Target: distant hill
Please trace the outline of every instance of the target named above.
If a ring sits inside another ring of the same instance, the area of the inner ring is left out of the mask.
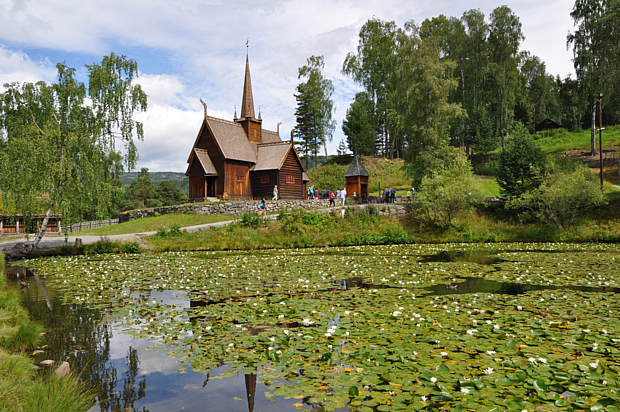
[[[180,172],[149,172],[151,180],[156,185],[163,181],[169,181],[177,185],[181,191],[188,195],[189,191],[189,182],[188,178],[184,173]],[[139,172],[130,172],[122,175],[120,179],[124,185],[130,185],[132,181],[138,178]]]

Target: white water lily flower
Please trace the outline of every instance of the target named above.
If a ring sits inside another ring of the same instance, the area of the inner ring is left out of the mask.
[[[470,390],[468,388],[464,387],[460,389],[460,392],[464,394],[469,394],[470,392]]]
[[[328,332],[323,335],[326,337],[330,337],[333,335],[329,332]]]
[[[308,320],[310,319],[303,319],[302,324],[305,326],[309,326],[313,324],[315,322]]]
[[[494,330],[499,330],[500,328],[500,326],[498,325],[494,325]]]
[[[204,329],[209,330],[213,329],[212,328],[211,326],[208,326]]]
[[[517,306],[517,310],[520,311],[522,310],[522,307],[521,306]]]
[[[448,353],[446,352],[442,352],[439,354],[443,357],[448,356]]]
[[[432,383],[436,383],[437,382],[437,378],[433,377],[431,377],[430,380]]]
[[[273,342],[275,341],[275,337],[270,337],[269,340]]]
[[[546,363],[547,361],[547,359],[543,358],[539,358],[541,357],[537,358],[538,361],[542,363]]]
[[[402,312],[398,311],[394,311],[392,314],[392,316],[398,316],[402,314]]]
[[[490,320],[486,320],[486,324],[492,324],[492,321]]]
[[[496,353],[496,351],[490,350],[486,351],[486,354],[491,355],[497,354]]]
[[[281,319],[285,317],[284,316],[283,314],[279,314],[281,315],[277,315],[279,316],[277,317]]]
[[[426,402],[427,401],[427,397],[423,395],[422,394],[421,398],[423,402]]]
[[[532,362],[536,362],[536,359],[532,357],[531,357],[527,359],[529,360],[527,361]]]
[[[595,369],[598,368],[599,364],[599,363],[598,359],[597,361],[589,364],[590,367]]]
[[[484,373],[488,375],[492,375],[494,372],[493,368],[489,367],[488,368],[484,370]]]

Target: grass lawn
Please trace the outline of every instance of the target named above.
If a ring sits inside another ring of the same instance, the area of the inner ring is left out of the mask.
[[[481,184],[486,197],[500,197],[500,189],[495,177],[478,175],[476,176]]]
[[[120,224],[81,231],[70,234],[73,235],[88,235],[105,236],[153,231],[163,228],[167,228],[173,225],[178,225],[182,227],[225,221],[234,219],[233,215],[224,214],[210,215],[182,214],[168,214],[155,217],[148,217],[134,220]]]
[[[559,155],[565,152],[573,150],[579,150],[590,151],[591,130],[586,130],[570,132],[563,129],[559,129],[555,131],[538,132],[537,137],[537,142],[539,146],[546,155]],[[613,149],[618,150],[618,145],[620,142],[620,127],[616,126],[608,126],[603,132],[603,149]],[[597,130],[596,141],[597,148],[598,150],[599,135]]]

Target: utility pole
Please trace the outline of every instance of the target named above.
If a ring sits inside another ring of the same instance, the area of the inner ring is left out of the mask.
[[[600,93],[599,96],[599,146],[600,170],[600,176],[601,190],[603,193],[603,160],[602,137],[602,105],[603,93]]]

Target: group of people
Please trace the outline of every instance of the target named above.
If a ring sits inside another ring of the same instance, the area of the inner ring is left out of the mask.
[[[345,206],[346,198],[347,193],[345,188],[339,189],[335,192],[328,189],[321,189],[320,191],[312,186],[307,189],[307,199],[322,199],[329,200],[330,207],[335,206],[335,199],[342,202],[342,206]]]
[[[390,189],[386,187],[383,192],[383,199],[384,203],[394,203],[395,201],[395,197],[396,191],[394,187]]]

